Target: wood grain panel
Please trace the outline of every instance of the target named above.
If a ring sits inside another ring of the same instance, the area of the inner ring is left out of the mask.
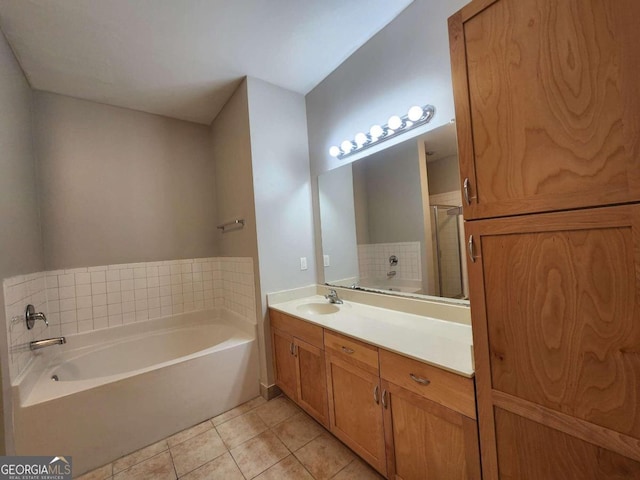
[[[388,465],[390,478],[406,480],[469,479],[480,479],[479,468],[479,454],[477,444],[477,429],[475,421],[416,394],[383,380],[383,388],[387,393],[388,407],[385,411],[385,429],[389,430],[393,447]]]
[[[459,133],[461,175],[472,179],[473,204],[465,212],[466,218],[478,218],[575,208],[640,200],[640,99],[638,83],[640,68],[635,25],[628,19],[640,17],[640,2],[612,0],[502,0],[473,2],[481,11],[462,24],[462,12],[449,35],[458,39],[456,46],[452,45],[452,62]],[[472,125],[473,148],[468,148],[468,130]],[[464,41],[464,54],[459,44],[461,37]]]
[[[507,235],[486,235],[481,238],[485,287],[488,292],[502,292],[487,297],[486,302],[493,388],[640,439],[640,329],[634,299],[639,294],[635,268],[637,251],[632,225],[546,232],[543,219],[522,219],[537,230]]]
[[[378,396],[381,392],[378,377],[343,360],[327,352],[326,357],[327,381],[329,396],[330,431],[337,437],[350,447],[378,471],[386,476],[386,461],[382,409],[380,402],[376,402],[374,398],[374,392],[377,386]]]
[[[324,352],[320,349],[299,339],[295,338],[294,341],[295,349],[298,401],[299,405],[323,425],[328,426],[328,407]]]
[[[324,344],[326,349],[330,349],[333,354],[348,362],[352,362],[357,366],[363,367],[373,373],[378,373],[379,367],[378,348],[368,344],[337,333],[325,330],[324,335]]]
[[[627,480],[640,478],[640,463],[565,434],[561,432],[500,409],[496,409],[496,423],[500,480]]]
[[[270,322],[272,327],[284,331],[288,332],[292,335],[309,343],[321,349],[323,348],[323,329],[319,326],[296,318],[273,309],[269,309]]]
[[[291,347],[293,343],[293,337],[288,333],[272,328],[272,338],[276,384],[285,394],[293,400],[297,402],[297,388],[296,365],[295,358],[291,352]]]
[[[380,376],[385,379],[402,387],[432,400],[444,406],[461,413],[471,418],[476,418],[475,392],[473,379],[466,378],[394,353],[380,349]],[[417,377],[429,380],[430,384],[426,385],[417,382],[411,378],[411,374]]]
[[[550,427],[587,442],[640,462],[640,440],[584,421],[502,392],[494,391],[493,396],[494,406]]]

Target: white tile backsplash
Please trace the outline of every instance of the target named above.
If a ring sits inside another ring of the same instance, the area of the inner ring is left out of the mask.
[[[5,279],[3,283],[4,289],[12,382],[25,369],[33,355],[29,348],[29,342],[37,339],[80,333],[175,314],[219,307],[229,310],[252,323],[256,323],[256,309],[253,264],[252,258],[228,257],[194,259],[102,266],[42,272]],[[49,321],[49,328],[42,322],[37,322],[33,330],[27,330],[24,318],[24,311],[28,303],[34,304],[36,311],[44,311]]]
[[[359,274],[361,279],[386,279],[388,271],[396,271],[395,280],[405,280],[422,281],[421,254],[421,242],[400,242],[398,243],[362,244],[358,245]],[[397,256],[398,262],[396,266],[390,266],[389,257],[393,255]]]

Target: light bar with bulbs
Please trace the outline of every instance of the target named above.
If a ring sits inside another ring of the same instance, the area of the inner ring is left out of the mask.
[[[345,140],[339,146],[332,146],[329,150],[330,155],[339,159],[343,159],[389,139],[393,138],[412,129],[430,122],[435,114],[435,108],[429,104],[423,107],[417,106],[412,106],[409,110],[407,114],[401,117],[396,115],[390,117],[386,125],[374,125],[370,128],[369,133],[360,132],[355,135],[354,140]]]

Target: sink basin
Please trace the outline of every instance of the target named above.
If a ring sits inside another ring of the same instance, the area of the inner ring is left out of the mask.
[[[339,311],[339,307],[337,305],[329,303],[308,303],[297,306],[297,310],[302,313],[317,315],[322,315],[335,313]]]

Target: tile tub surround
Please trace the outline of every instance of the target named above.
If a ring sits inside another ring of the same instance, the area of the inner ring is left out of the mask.
[[[421,282],[422,278],[421,261],[421,242],[400,242],[398,243],[362,244],[357,245],[358,255],[359,271],[361,280],[378,279],[386,279],[388,272],[392,270],[396,272],[395,280],[412,280]],[[398,257],[398,265],[391,267],[389,264],[389,258],[392,254]]]
[[[82,476],[79,480],[160,478],[193,480],[206,479],[244,480],[248,479],[267,480],[379,480],[383,478],[322,427],[285,397],[282,396],[267,402],[260,396],[227,412],[126,456]]]
[[[207,258],[113,265],[50,271],[4,279],[4,289],[10,358],[10,370],[13,383],[35,354],[28,349],[28,343],[33,340],[48,337],[64,336],[187,312],[216,308],[224,308],[251,322],[256,323],[256,308],[252,258],[215,257]],[[33,303],[37,311],[42,311],[48,316],[49,328],[42,322],[36,322],[36,328],[27,331],[24,319],[24,309],[28,303]]]

